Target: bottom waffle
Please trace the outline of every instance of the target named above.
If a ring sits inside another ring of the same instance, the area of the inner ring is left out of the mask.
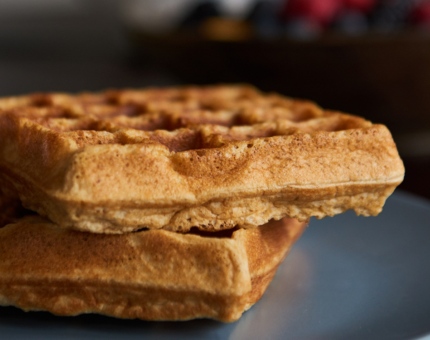
[[[12,195],[10,196],[5,195],[5,194],[0,186],[0,227],[10,223],[14,222],[20,217],[27,215],[32,212],[23,208],[19,200]]]
[[[211,233],[199,232],[182,234],[161,230],[147,230],[121,235],[94,234],[63,229],[38,216],[27,216],[0,229],[0,305],[18,307],[26,311],[45,310],[57,315],[75,315],[85,313],[97,313],[122,318],[137,318],[147,320],[184,320],[196,318],[211,318],[227,322],[235,321],[260,298],[273,278],[279,265],[307,224],[293,219],[274,221],[254,229],[243,229]]]

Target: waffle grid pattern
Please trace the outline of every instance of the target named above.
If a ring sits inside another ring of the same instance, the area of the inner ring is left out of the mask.
[[[330,111],[324,111],[312,102],[291,99],[274,94],[263,94],[250,86],[219,86],[217,87],[188,87],[164,89],[129,90],[112,90],[97,94],[84,93],[79,95],[57,94],[37,94],[0,100],[0,110],[27,119],[52,131],[59,133],[75,141],[79,147],[97,144],[135,144],[149,139],[167,146],[171,151],[178,152],[190,150],[220,147],[232,141],[245,141],[253,139],[320,131],[338,131],[356,128],[370,127],[371,123],[359,117]]]

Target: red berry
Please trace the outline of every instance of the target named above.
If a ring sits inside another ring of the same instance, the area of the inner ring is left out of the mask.
[[[334,18],[341,8],[342,6],[342,0],[289,0],[286,5],[285,10],[285,15],[290,18],[295,18],[299,17],[307,19],[318,23],[324,25],[329,24]]]
[[[343,0],[343,3],[346,8],[356,10],[362,12],[368,13],[369,12],[374,8],[376,4],[376,0]]]
[[[430,25],[430,0],[420,2],[414,9],[411,14],[413,21],[417,23],[422,24]]]

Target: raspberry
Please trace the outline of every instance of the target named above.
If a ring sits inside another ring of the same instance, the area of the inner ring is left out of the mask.
[[[286,5],[284,13],[287,17],[291,18],[295,18],[299,17],[307,19],[325,26],[331,22],[342,7],[342,0],[289,0]]]
[[[411,17],[413,21],[419,24],[426,24],[426,26],[430,25],[430,1],[428,0],[418,4],[414,9],[411,14]]]

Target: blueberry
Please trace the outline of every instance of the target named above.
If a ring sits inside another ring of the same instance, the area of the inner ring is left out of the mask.
[[[317,38],[322,32],[322,27],[313,21],[303,18],[296,18],[288,21],[286,27],[286,31],[289,36],[296,39],[303,40],[309,40]]]
[[[335,21],[333,26],[336,29],[344,33],[351,35],[357,35],[365,33],[368,28],[368,21],[366,17],[362,12],[351,10],[345,10],[341,12],[341,13]]]
[[[210,1],[206,1],[196,5],[185,17],[179,27],[188,28],[193,28],[198,27],[201,23],[210,18],[215,17],[220,17],[220,12],[217,6],[214,2]]]
[[[406,24],[411,10],[414,6],[417,0],[381,0],[378,4],[373,12],[370,17],[371,23],[374,28],[380,31],[390,31],[398,29],[404,27]]]
[[[257,1],[252,8],[246,18],[254,27],[259,37],[270,38],[276,37],[279,34],[281,26],[280,23],[277,6],[271,1]]]

